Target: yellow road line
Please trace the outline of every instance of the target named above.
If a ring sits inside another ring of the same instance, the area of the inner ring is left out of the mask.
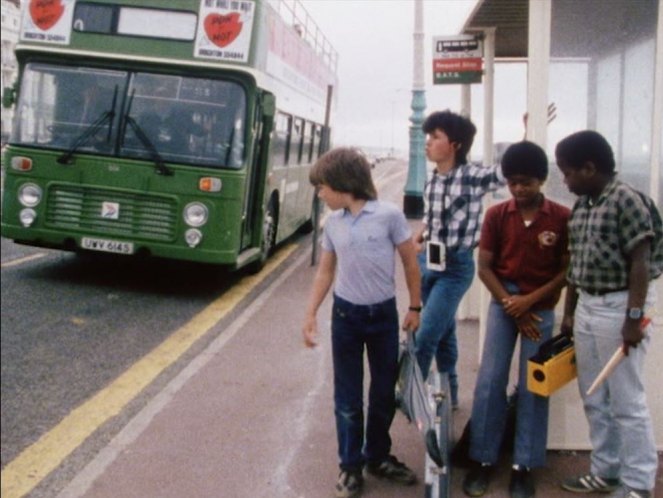
[[[59,424],[22,452],[2,470],[0,477],[1,484],[0,493],[3,498],[19,498],[30,492],[68,456],[102,425],[115,416],[165,369],[171,365],[214,325],[231,311],[261,281],[281,264],[296,248],[297,244],[290,244],[279,251],[270,259],[262,272],[242,278],[234,287],[218,298],[162,343],[132,366],[109,385],[87,401],[70,412]]]
[[[5,268],[19,265],[32,260],[39,259],[46,256],[46,253],[36,253],[31,255],[20,258],[1,264],[1,268]]]

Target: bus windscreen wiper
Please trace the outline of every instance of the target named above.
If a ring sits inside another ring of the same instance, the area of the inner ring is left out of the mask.
[[[118,90],[118,86],[116,84],[114,91],[112,102],[110,110],[104,111],[95,121],[91,123],[77,139],[73,143],[67,152],[58,157],[57,162],[60,164],[71,164],[74,153],[81,147],[87,143],[90,139],[94,137],[103,126],[108,122],[108,129],[106,141],[109,142],[110,140],[115,114],[115,108]]]
[[[120,131],[121,143],[124,141],[125,133],[125,129],[127,124],[131,127],[137,137],[146,149],[150,152],[155,164],[155,168],[157,173],[165,176],[169,176],[173,175],[173,171],[167,167],[162,157],[150,139],[144,131],[130,114],[135,94],[135,89],[133,89],[129,98],[126,111],[124,114],[124,125]]]
[[[173,171],[167,167],[163,159],[152,142],[133,117],[126,115],[125,118],[126,122],[132,129],[137,137],[146,149],[150,152],[155,163],[156,171],[157,173],[165,176],[169,176],[173,175]]]

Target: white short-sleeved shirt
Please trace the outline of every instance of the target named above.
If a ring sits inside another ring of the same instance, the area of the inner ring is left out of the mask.
[[[396,246],[411,238],[411,230],[403,213],[396,205],[388,202],[374,200],[367,202],[359,213],[355,217],[346,209],[334,211],[325,222],[322,244],[323,250],[336,253],[337,264],[334,291],[336,295],[354,304],[364,305],[373,304],[395,297],[395,262]]]

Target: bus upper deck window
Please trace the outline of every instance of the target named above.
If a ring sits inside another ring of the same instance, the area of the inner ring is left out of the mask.
[[[143,8],[119,5],[103,5],[91,2],[78,2],[75,8],[73,26],[74,31],[82,32],[130,36],[136,36],[159,39],[170,39],[188,41],[192,41],[195,35],[197,20],[196,14],[192,12],[170,9],[166,7],[148,8]]]
[[[75,31],[108,34],[112,33],[115,15],[114,16],[115,8],[112,6],[93,4],[80,3],[76,5],[74,16],[73,27]]]

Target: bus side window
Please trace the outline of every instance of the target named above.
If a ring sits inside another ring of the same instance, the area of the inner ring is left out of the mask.
[[[311,122],[305,122],[305,128],[303,148],[303,161],[309,164],[312,160],[312,146],[313,142],[315,125]]]
[[[318,136],[318,127],[315,123],[311,123],[311,134],[310,147],[308,153],[309,158],[309,162],[313,162],[316,158],[315,156],[315,152],[317,144]]]
[[[315,129],[313,131],[313,142],[311,145],[311,157],[312,157],[311,161],[320,157],[320,142],[322,138],[322,126],[318,125],[315,125]]]
[[[275,138],[273,148],[273,164],[281,166],[287,164],[289,156],[290,144],[290,132],[292,117],[280,112],[276,115],[275,132]]]
[[[302,118],[295,118],[294,123],[291,140],[293,152],[297,155],[293,158],[295,163],[301,163],[302,155],[302,151],[304,135],[304,122]]]
[[[233,123],[233,127],[230,159],[229,166],[236,168],[240,167],[242,164],[244,156],[244,121],[242,116],[243,109],[238,109]]]

